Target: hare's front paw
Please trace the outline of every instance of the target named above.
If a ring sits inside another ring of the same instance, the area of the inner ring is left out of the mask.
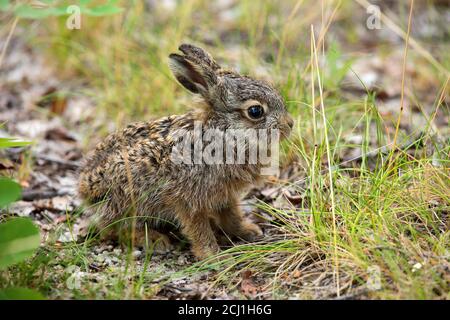
[[[238,235],[241,238],[245,240],[251,241],[256,240],[262,237],[263,233],[260,227],[254,223],[249,221],[244,221],[241,226],[241,229]]]
[[[195,243],[192,247],[192,252],[195,256],[197,259],[202,260],[210,257],[218,253],[220,250],[219,246],[216,244],[211,244],[206,246],[204,245],[195,245]]]

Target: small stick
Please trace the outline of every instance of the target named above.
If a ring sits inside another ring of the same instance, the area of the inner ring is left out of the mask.
[[[62,196],[69,195],[70,193],[66,191],[43,190],[25,190],[22,192],[22,196],[21,200],[24,201],[30,202],[36,200],[53,198],[58,196]]]
[[[2,64],[10,41],[13,33],[15,29],[19,19],[20,18],[16,17],[13,22],[13,23],[9,32],[6,40],[1,52],[0,57],[0,68]]]
[[[411,0],[409,16],[408,21],[408,26],[406,35],[404,52],[403,57],[402,74],[401,87],[401,91],[400,106],[399,115],[397,121],[395,133],[393,143],[394,148],[392,149],[396,149],[397,140],[401,119],[404,108],[404,103],[405,81],[406,67],[407,61],[407,57],[409,45],[409,41],[411,29],[412,19],[413,14],[414,0]]]
[[[44,161],[51,162],[73,169],[77,169],[81,167],[80,163],[74,161],[59,159],[54,157],[38,154],[34,154],[34,158],[35,156],[36,158]]]

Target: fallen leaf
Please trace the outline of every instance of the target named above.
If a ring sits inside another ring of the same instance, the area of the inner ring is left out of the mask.
[[[250,270],[246,270],[241,273],[241,275],[242,279],[240,287],[243,294],[250,298],[255,297],[258,292],[260,289],[256,284],[253,279],[252,277],[252,273]]]
[[[68,132],[65,128],[59,127],[54,127],[56,128],[51,128],[47,130],[44,137],[45,139],[54,140],[76,141],[76,138]]]
[[[268,200],[272,200],[276,198],[278,196],[279,188],[263,188],[260,193]]]
[[[291,203],[294,205],[300,205],[303,199],[302,195],[299,194],[294,191],[284,188],[283,190],[283,194],[286,199]]]
[[[6,158],[1,158],[0,161],[0,170],[14,169],[14,165],[12,161]]]

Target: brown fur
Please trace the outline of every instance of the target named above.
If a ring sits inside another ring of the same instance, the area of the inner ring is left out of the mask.
[[[217,226],[229,235],[250,240],[262,234],[261,229],[250,221],[245,220],[239,206],[240,197],[245,191],[260,179],[259,165],[239,164],[175,164],[170,160],[171,151],[180,129],[193,130],[194,121],[201,121],[204,128],[215,128],[219,130],[246,128],[264,129],[277,128],[288,135],[292,126],[292,120],[289,116],[279,94],[267,83],[224,70],[203,49],[185,44],[179,46],[184,55],[172,54],[170,66],[175,76],[182,85],[192,92],[200,94],[205,106],[182,115],[165,117],[155,121],[134,123],[109,136],[88,155],[79,179],[79,195],[92,205],[91,210],[100,229],[129,216],[135,217],[136,236],[142,235],[146,225],[156,230],[163,220],[173,222],[180,226],[182,233],[191,241],[193,253],[199,258],[204,258],[220,250],[213,229]],[[247,100],[255,100],[267,105],[268,111],[261,121],[252,121],[244,116],[240,107]],[[131,223],[129,219],[118,225],[123,229]]]

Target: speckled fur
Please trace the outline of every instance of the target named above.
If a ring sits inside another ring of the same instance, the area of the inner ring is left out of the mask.
[[[136,219],[137,236],[142,238],[144,226],[158,229],[161,221],[167,220],[176,223],[191,242],[193,252],[200,260],[219,250],[213,229],[217,227],[229,235],[250,240],[263,234],[258,226],[244,219],[239,206],[240,196],[260,179],[260,166],[247,164],[237,165],[176,164],[171,161],[170,155],[180,129],[193,130],[194,121],[201,121],[204,129],[213,128],[223,131],[227,129],[250,128],[260,129],[279,128],[286,136],[290,132],[292,121],[279,94],[268,84],[221,68],[206,51],[193,45],[183,44],[179,48],[183,55],[171,54],[169,64],[175,76],[182,85],[202,98],[202,107],[181,115],[165,117],[155,121],[134,123],[119,131],[110,135],[87,156],[79,177],[79,194],[90,206],[98,227],[103,228],[131,214],[142,218]],[[258,121],[249,120],[243,113],[242,104],[248,100],[255,100],[265,104],[268,109],[264,118]],[[119,226],[125,229],[126,223]]]

